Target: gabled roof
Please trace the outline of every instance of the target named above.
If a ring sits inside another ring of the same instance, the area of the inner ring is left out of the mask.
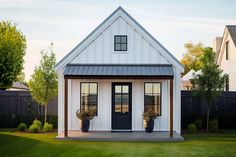
[[[126,16],[142,31],[147,34],[148,37],[152,40],[168,54],[170,59],[175,62],[175,65],[178,65],[179,69],[180,67],[183,72],[183,66],[168,50],[158,41],[145,29],[130,15],[121,7],[119,7],[109,16],[97,27],[83,40],[73,49],[64,57],[57,63],[55,69],[58,70],[62,67],[65,67],[83,48],[89,45],[90,41],[94,40],[97,36],[103,32],[111,23],[113,21],[112,18],[116,18],[116,15],[122,16],[122,13]],[[109,22],[110,20],[110,24]]]
[[[234,43],[234,44],[236,48],[236,25],[227,25],[226,28],[227,28],[232,39]]]
[[[192,79],[197,75],[201,74],[201,70],[196,71],[192,69],[180,79],[183,81],[188,81]]]
[[[18,81],[14,82],[13,83],[11,89],[16,89],[29,90],[29,88],[25,85],[22,83]]]

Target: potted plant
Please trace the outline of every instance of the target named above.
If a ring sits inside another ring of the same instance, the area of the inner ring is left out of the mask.
[[[76,114],[79,120],[80,118],[81,122],[81,131],[84,132],[88,132],[90,124],[90,120],[94,118],[95,114],[92,110],[86,110],[88,111],[81,110],[83,111],[78,110],[76,113]]]
[[[154,124],[154,119],[155,119],[159,116],[156,112],[155,114],[155,111],[151,109],[147,109],[143,114],[144,123],[144,127],[146,132],[153,132]]]

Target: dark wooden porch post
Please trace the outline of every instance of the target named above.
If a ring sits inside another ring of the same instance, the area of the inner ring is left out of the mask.
[[[170,79],[170,125],[169,136],[172,137],[173,137],[173,79]]]
[[[64,137],[68,137],[68,79],[65,79],[64,86]]]

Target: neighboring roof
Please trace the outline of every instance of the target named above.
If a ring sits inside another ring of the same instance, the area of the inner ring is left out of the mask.
[[[227,25],[226,28],[227,28],[232,39],[234,43],[234,44],[236,48],[236,25]]]
[[[228,30],[229,34],[231,37],[236,48],[236,25],[226,25],[225,30],[224,28],[223,39],[224,37],[226,32],[226,28]],[[221,50],[224,43],[222,38],[222,40],[221,45],[219,49],[220,50],[217,54],[216,52],[216,62],[218,63],[220,55],[221,55]]]
[[[56,68],[57,71],[60,67],[63,67],[70,62],[73,58],[74,57],[80,52],[76,51],[81,47],[86,47],[89,42],[86,41],[89,40],[95,40],[93,39],[97,36],[93,34],[100,34],[102,31],[103,27],[107,26],[104,24],[107,23],[113,16],[119,12],[121,12],[125,14],[128,18],[132,20],[133,24],[134,23],[144,32],[158,45],[176,62],[182,70],[184,69],[183,65],[179,62],[179,60],[174,57],[162,44],[158,41],[145,29],[130,15],[121,7],[119,7],[109,16],[97,27],[83,40],[73,49],[64,57],[57,63],[55,68]],[[69,59],[69,61],[65,61],[68,57]]]
[[[73,77],[73,76],[80,77],[116,77],[127,77],[125,78],[131,77],[135,78],[142,77],[148,78],[149,77],[172,77],[174,76],[174,72],[172,66],[173,65],[165,64],[166,65],[160,64],[141,64],[143,65],[137,64],[71,64],[67,65],[64,72],[64,76]]]
[[[201,70],[198,70],[196,73],[196,71],[192,69],[180,79],[183,81],[189,81],[189,80],[194,78],[196,75],[201,74]]]
[[[18,81],[17,82],[13,82],[11,89],[19,89],[28,90],[29,88],[25,85],[22,83]]]
[[[184,75],[181,79],[183,81],[187,81],[193,78],[193,76],[196,71],[192,69],[189,71],[189,72]]]

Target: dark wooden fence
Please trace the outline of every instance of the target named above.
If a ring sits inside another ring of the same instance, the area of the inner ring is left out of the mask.
[[[210,107],[210,119],[218,119],[219,123],[219,128],[224,129],[236,129],[236,92],[223,92],[221,96],[219,96],[216,100]],[[203,121],[203,125],[206,126],[207,105],[207,103],[203,101],[196,97],[194,97],[192,92],[190,91],[182,91],[181,94],[181,127],[186,129],[188,124],[192,123],[200,117]]]
[[[24,122],[28,124],[28,125],[36,118],[43,120],[44,110],[44,106],[39,105],[36,101],[33,100],[31,94],[27,91],[6,91],[0,90],[0,128],[3,127],[16,127],[20,122]],[[56,128],[57,124],[57,106],[58,102],[57,101],[57,97],[56,97],[51,101],[49,102],[48,107],[48,118],[49,122],[53,123]]]
[[[36,117],[39,119],[43,120],[44,110],[44,106],[41,106],[34,101],[31,96],[29,92],[25,91],[0,91],[0,128],[5,127],[16,127],[20,122],[24,122],[28,124],[28,125],[32,123],[33,119]],[[223,129],[236,129],[236,92],[225,92],[220,96],[219,96],[215,102],[211,106],[210,111],[210,115],[211,119],[216,118],[219,120],[219,127]],[[207,104],[198,98],[194,97],[191,91],[181,91],[181,122],[182,128],[187,128],[187,125],[193,122],[198,118],[202,118],[203,122],[206,122]],[[48,115],[49,122],[53,123],[56,128],[57,126],[57,96],[48,105]]]

